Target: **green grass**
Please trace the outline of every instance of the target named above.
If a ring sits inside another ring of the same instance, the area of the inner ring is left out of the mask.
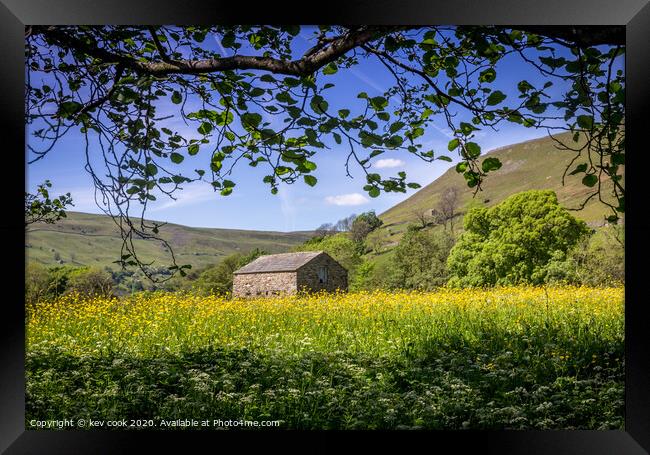
[[[56,265],[55,255],[61,259],[64,264],[79,265],[118,267],[112,262],[118,259],[122,240],[115,225],[108,216],[73,212],[69,212],[68,217],[52,225],[38,224],[31,227],[26,237],[26,254],[27,260],[46,265]],[[195,228],[172,224],[167,224],[161,228],[161,236],[169,241],[179,264],[190,264],[196,268],[217,263],[223,257],[237,252],[246,253],[258,247],[271,253],[285,252],[311,237],[311,232],[293,232],[289,233],[246,230]],[[165,251],[161,243],[153,241],[134,240],[137,250],[144,262],[154,261],[154,266],[166,266],[171,264],[169,253]]]

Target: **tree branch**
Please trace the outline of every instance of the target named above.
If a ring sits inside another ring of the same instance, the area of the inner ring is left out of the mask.
[[[144,62],[128,56],[115,53],[68,33],[60,28],[56,27],[35,27],[34,33],[40,33],[48,40],[61,47],[79,50],[106,63],[113,63],[120,64],[137,72],[158,76],[174,74],[199,74],[235,70],[255,69],[268,71],[274,73],[298,76],[304,76],[309,75],[353,49],[372,40],[377,34],[395,28],[379,27],[366,27],[350,31],[331,40],[327,46],[297,60],[289,61],[282,60],[271,57],[247,56],[239,55],[228,57],[197,60],[162,61],[156,62]]]

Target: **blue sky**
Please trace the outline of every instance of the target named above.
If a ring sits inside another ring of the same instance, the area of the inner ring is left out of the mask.
[[[382,193],[378,198],[370,198],[362,187],[367,183],[360,168],[352,168],[352,178],[346,176],[345,165],[347,149],[332,142],[329,149],[321,150],[311,159],[319,166],[312,174],[318,178],[318,184],[311,188],[301,180],[292,185],[282,185],[277,195],[270,194],[270,187],[261,181],[267,169],[252,168],[244,164],[238,167],[231,178],[238,184],[230,196],[224,197],[213,191],[208,182],[198,182],[184,185],[184,190],[178,192],[176,201],[162,196],[148,206],[147,218],[190,226],[282,231],[311,230],[326,222],[334,222],[351,214],[372,210],[380,213],[412,195],[416,190],[409,189],[407,193]],[[27,191],[32,191],[47,178],[53,183],[52,194],[71,193],[75,204],[73,210],[91,213],[102,213],[94,200],[94,189],[90,175],[84,169],[84,143],[82,134],[71,132],[43,159],[27,167]],[[393,176],[399,171],[405,170],[409,181],[416,181],[425,187],[457,162],[457,154],[447,152],[447,144],[451,137],[443,118],[439,119],[420,139],[426,149],[449,155],[455,160],[451,163],[440,161],[427,163],[404,151],[387,152],[373,159],[373,169],[384,177]],[[327,90],[330,106],[335,110],[362,102],[356,99],[357,92],[365,91],[371,96],[381,95],[391,86],[392,77],[380,63],[374,60],[362,61],[352,69],[339,72],[327,79],[336,86]],[[474,140],[481,146],[484,153],[492,149],[546,135],[546,131],[531,129],[504,122],[497,132],[485,130],[478,133]],[[539,74],[518,59],[507,57],[497,66],[499,89],[515,99],[517,82],[525,78],[535,85],[540,79]],[[188,156],[179,167],[189,175],[197,168],[208,169],[210,153],[200,153],[192,157]],[[174,130],[189,137],[196,136],[196,126],[186,126],[180,117],[172,120]],[[297,53],[310,46],[312,29],[304,27],[297,41]],[[159,109],[172,111],[177,107],[169,102],[169,106],[159,105]]]

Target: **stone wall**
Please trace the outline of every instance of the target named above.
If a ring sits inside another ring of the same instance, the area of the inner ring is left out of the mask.
[[[338,290],[348,291],[348,271],[327,255],[323,254],[313,259],[298,270],[298,288],[302,290],[304,288],[313,291],[325,290],[331,292]],[[327,267],[327,279],[325,283],[320,283],[319,272],[320,267]]]
[[[296,272],[272,272],[268,273],[261,273],[239,274],[234,275],[233,286],[233,295],[236,297],[245,297],[268,296],[285,293],[295,293],[297,290],[297,285]]]

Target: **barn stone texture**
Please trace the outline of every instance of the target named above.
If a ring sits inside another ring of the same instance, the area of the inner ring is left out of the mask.
[[[299,290],[315,292],[323,290],[330,292],[338,290],[346,291],[348,284],[347,270],[326,253],[321,251],[319,252],[309,252],[289,253],[263,256],[234,272],[233,289],[233,295],[237,297],[246,297],[269,296],[281,294],[293,294]]]
[[[254,297],[264,295],[276,295],[282,293],[296,293],[297,287],[296,272],[273,272],[271,273],[259,273],[235,274],[233,284],[233,295],[237,297]]]
[[[297,277],[298,289],[305,289],[313,291],[317,291],[324,290],[329,292],[333,292],[337,290],[347,291],[348,285],[348,271],[340,265],[327,254],[323,253],[308,262],[297,270]],[[321,282],[319,276],[319,270],[324,267],[328,276],[325,282]]]

